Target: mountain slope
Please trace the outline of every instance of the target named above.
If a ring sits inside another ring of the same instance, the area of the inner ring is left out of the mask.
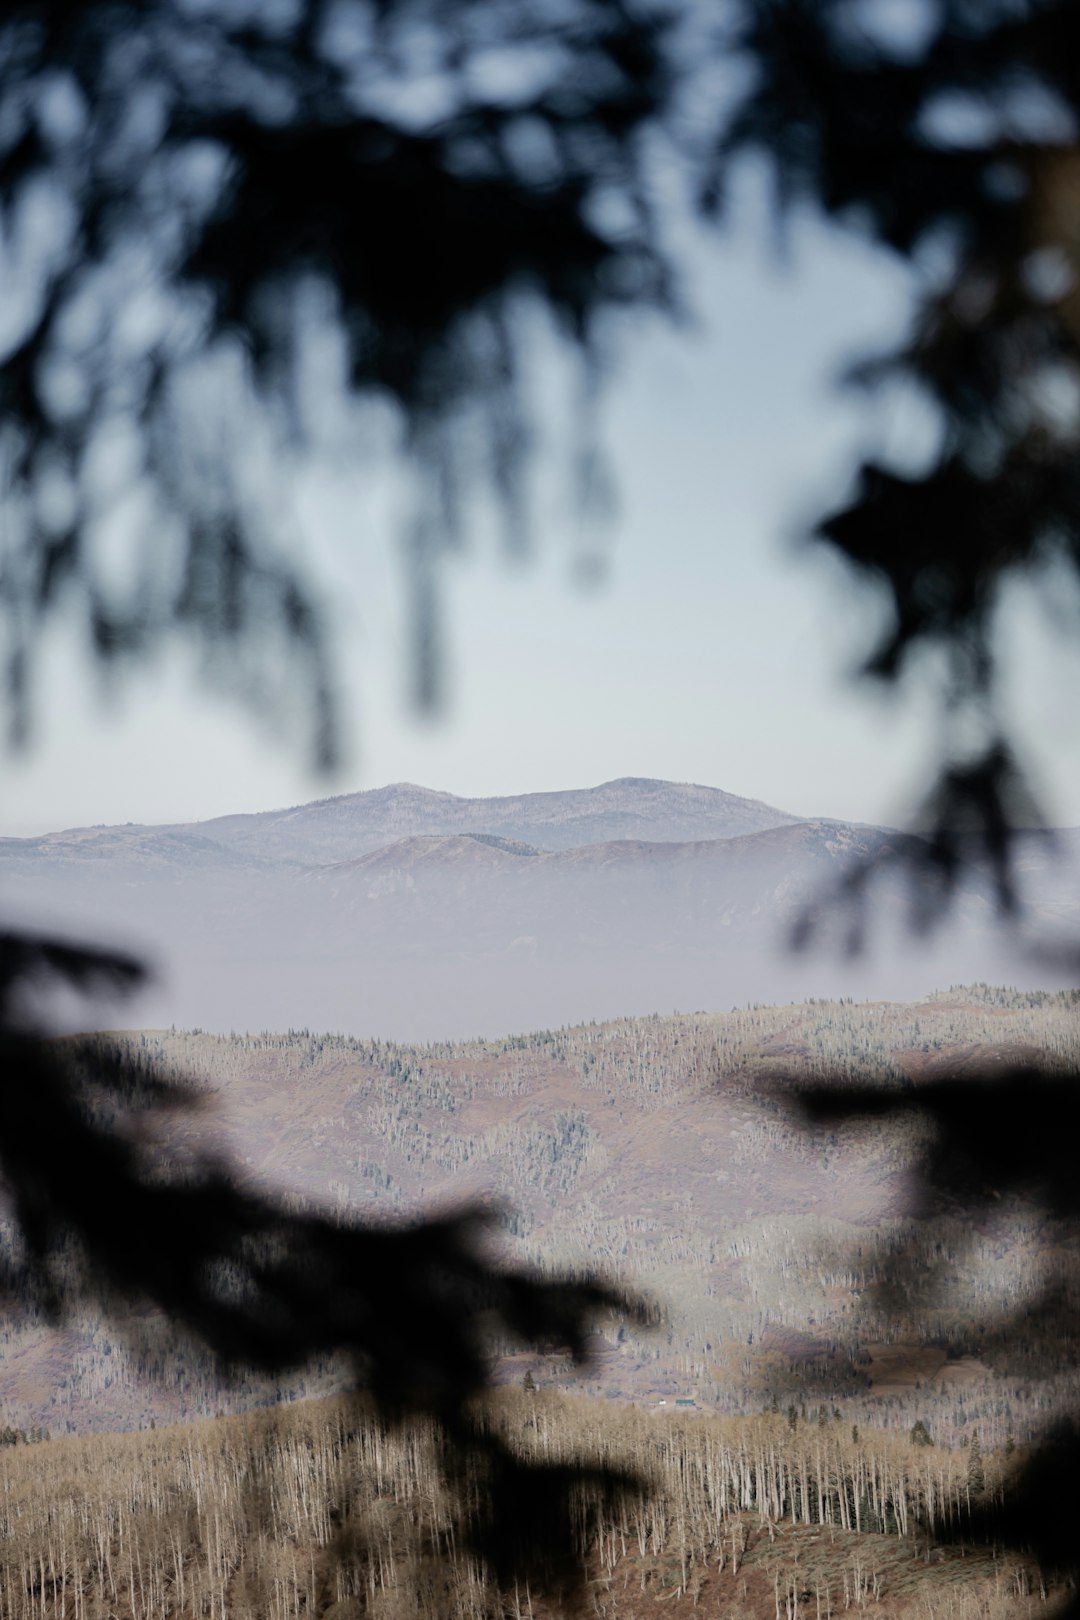
[[[893,1343],[882,1346],[882,1316],[873,1289],[885,1278],[912,1199],[909,1170],[922,1134],[909,1118],[838,1136],[802,1130],[776,1093],[794,1078],[859,1076],[906,1089],[998,1059],[1073,1064],[1078,1050],[1077,998],[970,987],[912,1005],[828,1003],[600,1023],[495,1041],[407,1046],[306,1034],[227,1038],[163,1031],[108,1037],[145,1072],[182,1072],[219,1097],[170,1125],[170,1153],[182,1164],[194,1143],[226,1150],[255,1183],[391,1219],[489,1200],[507,1213],[507,1254],[548,1264],[595,1267],[648,1290],[668,1308],[663,1331],[618,1333],[617,1318],[599,1321],[606,1339],[591,1377],[609,1394],[690,1393],[734,1410],[760,1411],[771,1395],[806,1401],[821,1376],[852,1421],[912,1423],[918,1415],[942,1438],[976,1412],[956,1408],[966,1389],[1001,1441],[1010,1420],[1019,1439],[1047,1416],[1035,1371],[1062,1367],[1076,1319],[1071,1304],[1057,1326],[1035,1320],[1023,1343],[970,1342],[992,1292],[1015,1302],[1047,1273],[1062,1276],[1062,1232],[1020,1204],[988,1224],[949,1209],[924,1226],[927,1287],[889,1305]],[[30,1312],[0,1342],[5,1401],[54,1429],[146,1421],[266,1398],[249,1385],[224,1395],[215,1370],[165,1325],[134,1321],[124,1347],[100,1315],[70,1326],[66,1345],[46,1336]],[[946,1356],[950,1335],[968,1344],[959,1360]]]

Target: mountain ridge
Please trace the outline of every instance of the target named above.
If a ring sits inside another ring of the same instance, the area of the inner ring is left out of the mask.
[[[57,859],[70,870],[113,860],[137,860],[178,869],[232,863],[314,866],[355,858],[412,836],[476,835],[544,849],[564,849],[621,838],[668,842],[739,836],[777,826],[793,825],[804,819],[754,800],[702,785],[628,776],[590,787],[480,798],[456,795],[403,782],[279,809],[234,814],[192,822],[100,824],[66,828],[27,837],[0,838],[0,876],[16,867]]]
[[[521,794],[471,797],[400,783],[257,815],[222,817],[198,824],[203,835],[234,847],[295,856],[298,833],[327,852],[328,858],[343,858],[342,842],[349,839],[357,855],[403,836],[480,833],[551,849],[605,841],[617,836],[652,836],[660,841],[679,841],[687,837],[734,836],[804,819],[757,801],[704,785],[626,776],[590,787]]]
[[[909,878],[886,856],[911,835],[823,818],[801,819],[714,788],[623,777],[597,788],[471,801],[405,785],[220,823],[75,829],[27,840],[0,840],[0,889],[6,909],[38,928],[114,942],[163,964],[167,988],[151,991],[137,1019],[220,1029],[312,1026],[405,1039],[458,1037],[620,1015],[829,994],[916,995],[942,976],[1057,983],[1042,967],[1002,961],[989,886],[974,880],[957,892],[948,939],[911,943]],[[832,911],[813,951],[794,956],[789,947],[798,918],[824,895],[839,893],[852,868],[882,866],[870,896],[877,954],[854,964],[846,948],[849,918]],[[1071,857],[1053,870],[1039,847],[1017,852],[1037,901],[1036,918],[1063,933],[1080,924],[1080,838],[1060,840]]]

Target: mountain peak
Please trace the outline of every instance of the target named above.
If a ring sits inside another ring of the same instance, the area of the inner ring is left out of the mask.
[[[627,776],[592,787],[470,798],[402,781],[277,812],[221,818],[199,825],[200,834],[259,857],[311,864],[346,861],[411,836],[478,835],[554,850],[625,838],[668,843],[734,837],[796,822],[799,818],[761,803],[706,786]]]

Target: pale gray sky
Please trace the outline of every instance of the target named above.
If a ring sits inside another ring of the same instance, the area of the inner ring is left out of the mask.
[[[92,822],[188,820],[291,803],[398,780],[482,795],[589,785],[622,774],[700,781],[804,813],[883,822],[902,818],[930,731],[926,693],[891,702],[846,679],[872,632],[874,614],[825,556],[795,553],[794,540],[809,519],[842,497],[856,453],[886,445],[916,461],[929,444],[927,425],[909,405],[875,405],[840,394],[833,385],[843,363],[898,337],[904,325],[906,284],[896,264],[808,220],[794,233],[788,266],[778,267],[751,188],[737,227],[713,243],[692,246],[698,324],[690,330],[628,328],[601,417],[620,505],[607,539],[607,582],[592,589],[574,583],[575,525],[554,454],[541,463],[535,554],[524,566],[509,565],[485,526],[446,567],[444,596],[450,649],[444,714],[433,722],[408,707],[408,638],[394,532],[395,488],[371,473],[305,494],[338,622],[353,758],[335,779],[316,779],[244,715],[198,691],[183,658],[140,676],[105,710],[76,652],[60,640],[52,650],[37,741],[26,758],[6,760],[0,798],[0,832],[21,834]],[[1018,598],[1010,614],[1017,710],[1057,821],[1080,824],[1080,775],[1074,727],[1080,656],[1046,634],[1029,598]],[[565,395],[545,385],[554,427],[566,429]]]

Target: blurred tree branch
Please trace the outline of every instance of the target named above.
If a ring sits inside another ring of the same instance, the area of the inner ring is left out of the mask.
[[[935,412],[939,445],[920,472],[868,459],[849,498],[816,531],[888,604],[888,622],[866,674],[898,683],[929,648],[941,657],[944,748],[920,836],[897,842],[892,858],[920,877],[926,922],[942,914],[966,860],[988,865],[1004,909],[1014,909],[1013,832],[1041,819],[1003,717],[996,614],[1009,581],[1055,564],[1080,573],[1080,13],[1071,0],[915,0],[890,32],[873,0],[737,0],[713,21],[688,3],[651,7],[608,0],[297,0],[278,5],[242,0],[23,0],[0,16],[0,479],[0,668],[13,740],[30,730],[36,659],[46,625],[69,614],[103,666],[148,657],[173,633],[196,639],[216,675],[285,722],[324,765],[338,754],[331,661],[318,594],[280,500],[280,471],[317,436],[307,369],[313,331],[335,335],[341,362],[336,401],[389,400],[421,487],[411,534],[417,696],[430,704],[438,685],[435,567],[471,493],[478,450],[513,540],[522,538],[531,423],[521,387],[521,310],[538,304],[587,366],[605,312],[676,308],[678,270],[651,202],[655,143],[678,150],[694,208],[721,218],[733,167],[749,152],[767,161],[780,217],[807,203],[903,259],[919,291],[919,311],[906,345],[851,372],[859,389],[914,388]],[[248,1197],[222,1167],[201,1164],[192,1182],[158,1184],[120,1138],[94,1132],[55,1057],[15,1015],[14,989],[41,971],[81,984],[133,980],[136,968],[104,953],[9,938],[3,948],[7,1082],[0,1144],[32,1265],[46,1277],[58,1232],[81,1231],[93,1287],[145,1290],[224,1351],[278,1367],[332,1342],[370,1359],[389,1399],[454,1404],[483,1377],[473,1332],[482,1306],[522,1332],[555,1322],[573,1343],[596,1293],[546,1294],[535,1281],[489,1272],[454,1225],[389,1236],[289,1215]],[[445,1360],[418,1365],[403,1344],[423,1300],[444,1329]],[[726,100],[709,92],[712,75],[736,61],[745,87]],[[1005,1151],[1018,1176],[1040,1147],[1009,1135]],[[1043,1099],[1037,1142],[1061,1130],[1058,1104]],[[925,1094],[946,1130],[951,1102]],[[405,1292],[386,1305],[387,1265]]]

